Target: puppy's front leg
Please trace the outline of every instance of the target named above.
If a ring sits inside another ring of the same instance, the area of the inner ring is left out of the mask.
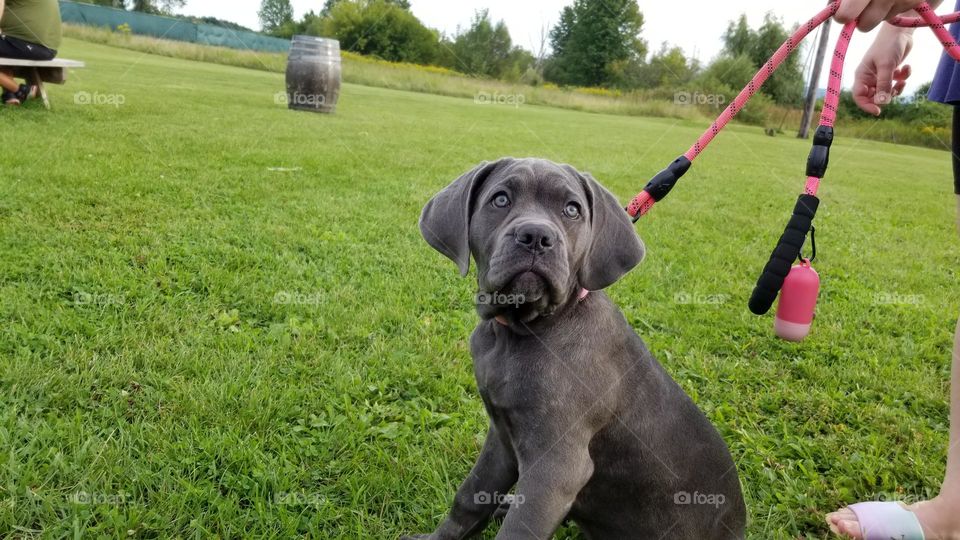
[[[500,504],[499,497],[506,495],[517,481],[518,471],[517,463],[513,454],[506,446],[495,426],[491,424],[481,453],[471,472],[458,489],[450,514],[433,534],[422,538],[433,540],[458,540],[467,539],[483,531]]]
[[[521,443],[520,456],[520,475],[515,496],[515,503],[510,509],[497,536],[497,540],[535,539],[548,540],[566,517],[582,488],[587,484],[593,473],[593,463],[589,454],[588,447],[591,435],[585,431],[578,433],[556,434],[544,433],[535,439]]]

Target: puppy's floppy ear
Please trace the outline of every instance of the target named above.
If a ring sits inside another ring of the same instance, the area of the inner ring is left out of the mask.
[[[642,261],[645,255],[645,248],[624,208],[613,195],[591,176],[571,168],[583,183],[591,204],[592,235],[591,242],[578,277],[582,287],[592,291],[601,290],[611,285],[617,281]]]
[[[420,230],[426,241],[435,249],[456,263],[462,276],[466,276],[469,270],[470,259],[469,240],[469,224],[474,198],[490,174],[506,160],[500,160],[495,162],[485,162],[460,177],[431,199],[423,209],[419,223]]]

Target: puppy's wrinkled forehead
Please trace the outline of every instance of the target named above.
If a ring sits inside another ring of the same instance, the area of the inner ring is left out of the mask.
[[[514,197],[535,196],[537,201],[546,202],[556,199],[568,200],[572,197],[585,202],[588,195],[582,182],[574,173],[550,161],[539,159],[525,159],[504,164],[484,185],[478,198],[481,202],[499,191],[509,190]]]

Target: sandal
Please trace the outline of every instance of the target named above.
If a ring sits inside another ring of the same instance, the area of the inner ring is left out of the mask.
[[[20,103],[24,103],[30,99],[36,98],[39,90],[37,86],[33,85],[21,84],[18,90],[15,94],[16,98]]]
[[[856,515],[860,525],[864,540],[888,540],[892,538],[899,540],[924,540],[925,536],[920,523],[915,514],[898,503],[892,502],[867,502],[848,506]]]
[[[5,105],[12,106],[18,106],[22,103],[17,97],[16,93],[4,90],[0,99]]]

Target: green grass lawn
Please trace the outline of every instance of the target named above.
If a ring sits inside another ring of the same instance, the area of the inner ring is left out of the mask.
[[[54,112],[34,106],[0,110],[0,536],[233,537],[397,538],[401,533],[433,530],[478,452],[487,424],[474,381],[466,341],[477,319],[471,304],[475,284],[421,241],[417,215],[430,196],[477,162],[506,155],[547,157],[592,172],[625,202],[657,171],[687,148],[704,126],[694,123],[598,115],[538,107],[481,106],[469,100],[346,85],[334,117],[291,112],[274,102],[283,75],[158,57],[67,40],[61,54],[88,62],[64,87],[51,87]],[[644,264],[609,291],[656,355],[716,424],[735,455],[751,514],[750,538],[823,538],[822,514],[858,499],[913,499],[934,494],[943,475],[947,440],[950,344],[958,310],[958,243],[948,153],[838,138],[818,220],[819,268],[824,282],[815,334],[802,346],[780,342],[772,335],[772,318],[749,315],[745,302],[802,186],[808,143],[736,126],[720,137],[669,198],[638,226],[650,252]],[[76,91],[120,101],[121,106],[76,104]]]

